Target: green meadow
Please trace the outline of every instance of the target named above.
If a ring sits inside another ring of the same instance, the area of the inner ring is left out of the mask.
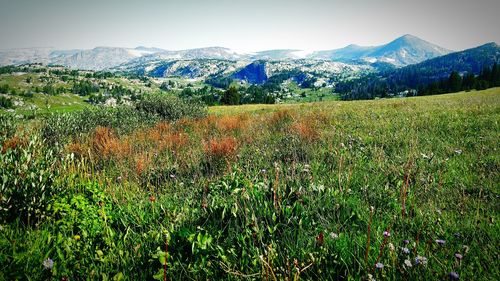
[[[489,90],[421,97],[385,99],[366,101],[330,101],[273,105],[194,107],[175,100],[153,100],[134,108],[119,107],[114,109],[86,106],[76,95],[58,96],[51,101],[53,111],[69,103],[77,108],[37,117],[36,122],[23,121],[2,113],[0,137],[0,280],[398,280],[494,280],[500,277],[499,257],[500,227],[498,222],[500,187],[500,87]],[[32,100],[43,110],[43,98]]]

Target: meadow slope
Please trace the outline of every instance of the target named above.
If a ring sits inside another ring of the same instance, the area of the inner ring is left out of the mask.
[[[173,122],[162,121],[134,127],[91,126],[88,132],[70,130],[65,134],[48,134],[44,120],[34,126],[9,125],[2,135],[2,221],[0,235],[0,279],[41,279],[165,280],[222,280],[250,279],[263,280],[441,280],[458,278],[462,280],[498,280],[500,274],[498,246],[500,242],[499,212],[500,154],[500,87],[488,90],[424,97],[347,102],[331,101],[305,104],[226,106],[209,108],[208,116],[196,119],[183,118]],[[33,204],[33,190],[41,190],[45,204]],[[24,190],[27,194],[9,191],[9,185]],[[27,207],[13,209],[12,201]]]

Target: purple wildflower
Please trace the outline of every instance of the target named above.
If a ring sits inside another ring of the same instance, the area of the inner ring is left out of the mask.
[[[386,231],[383,232],[384,237],[390,237],[390,232]]]
[[[47,259],[43,261],[43,265],[45,269],[51,270],[53,268],[53,264],[54,264],[53,260],[49,258],[47,258]]]
[[[427,258],[422,256],[417,256],[415,259],[415,264],[418,265],[420,264],[425,265],[427,264]]]
[[[402,242],[406,245],[408,245],[410,241],[409,240],[405,240]]]
[[[384,265],[381,263],[379,262],[374,266],[378,269],[383,269]]]
[[[451,280],[459,280],[459,275],[455,272],[451,272],[450,275],[449,274]]]
[[[459,253],[455,253],[455,255],[454,255],[458,260],[462,260],[463,259],[463,255]]]
[[[447,242],[446,241],[441,239],[439,239],[435,240],[436,243],[442,246],[443,245]]]

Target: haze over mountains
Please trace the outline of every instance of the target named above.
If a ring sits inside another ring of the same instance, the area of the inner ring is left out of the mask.
[[[77,69],[96,70],[105,70],[115,68],[128,70],[131,66],[147,68],[160,62],[179,60],[214,60],[245,61],[249,63],[256,60],[276,61],[299,60],[318,60],[360,64],[365,63],[383,62],[399,67],[421,62],[425,60],[447,54],[451,51],[428,42],[412,35],[405,35],[384,45],[367,47],[352,45],[340,49],[319,51],[309,53],[299,50],[288,49],[280,50],[269,50],[252,53],[239,53],[223,47],[213,47],[174,51],[170,51],[157,48],[138,47],[134,48],[106,47],[98,47],[88,50],[57,50],[53,48],[36,48],[4,50],[0,52],[0,65],[21,64],[34,62],[39,63],[59,65]]]

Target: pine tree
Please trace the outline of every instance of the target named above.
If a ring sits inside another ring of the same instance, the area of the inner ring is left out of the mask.
[[[459,74],[458,72],[454,71],[450,74],[449,80],[448,78],[449,91],[452,92],[457,92],[461,90],[462,88],[462,78]]]
[[[225,91],[221,99],[221,103],[227,105],[236,105],[240,104],[240,95],[238,91],[235,87],[231,87],[226,91]]]

